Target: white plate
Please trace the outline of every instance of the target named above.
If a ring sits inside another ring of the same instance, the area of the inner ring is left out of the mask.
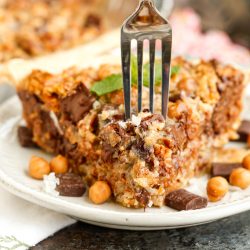
[[[183,211],[179,212],[166,207],[160,208],[148,208],[144,211],[143,209],[128,209],[116,204],[112,202],[101,205],[93,205],[86,196],[79,198],[54,197],[44,192],[42,182],[31,179],[27,174],[27,167],[29,160],[32,155],[40,155],[49,159],[51,156],[42,152],[41,150],[34,150],[22,148],[17,141],[16,134],[16,129],[21,120],[21,106],[16,96],[0,106],[0,185],[10,192],[29,201],[53,210],[64,213],[88,223],[107,227],[124,229],[139,230],[154,230],[172,228],[186,227],[206,223],[242,212],[250,209],[250,189],[243,191],[234,188],[221,202],[209,204],[207,208],[194,211]],[[198,179],[193,179],[188,189],[198,194],[205,195],[206,177]]]

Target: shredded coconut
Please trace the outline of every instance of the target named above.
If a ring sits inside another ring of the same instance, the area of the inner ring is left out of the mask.
[[[139,126],[141,122],[141,118],[137,116],[133,115],[132,116],[132,123],[136,126],[138,127]]]
[[[126,129],[127,127],[127,126],[126,122],[120,121],[118,123],[120,127],[123,127],[121,128]]]
[[[99,101],[95,101],[93,104],[93,109],[97,110],[101,108],[101,103]]]
[[[148,179],[146,178],[135,178],[134,181],[140,186],[145,188],[149,186]]]
[[[151,199],[148,204],[148,207],[152,207],[153,203],[153,201]]]
[[[52,120],[55,126],[60,134],[63,135],[63,132],[59,124],[56,114],[52,111],[51,110],[49,114],[50,116],[50,117]]]
[[[44,176],[43,181],[43,188],[45,192],[54,196],[59,196],[59,192],[57,191],[56,190],[56,186],[59,185],[59,180],[60,179],[56,178],[55,173],[51,173],[48,175]]]

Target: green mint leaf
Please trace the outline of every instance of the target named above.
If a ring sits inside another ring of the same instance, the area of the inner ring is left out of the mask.
[[[155,85],[157,86],[161,84],[162,80],[162,69],[161,62],[158,60],[156,60],[155,63]],[[149,80],[150,72],[150,65],[151,64],[147,63],[143,66],[143,83],[145,87],[149,87],[150,83],[149,81],[151,80]]]
[[[91,88],[91,92],[97,94],[95,95],[101,96],[115,91],[120,90],[123,88],[122,75],[120,74],[114,74],[102,80],[95,83]],[[132,56],[131,59],[131,76],[132,84],[133,86],[137,86],[138,81],[137,70],[138,68],[137,61],[136,57]],[[158,86],[161,84],[162,80],[162,68],[161,61],[156,59],[155,64],[155,85]],[[149,87],[149,77],[150,73],[149,67],[149,63],[147,63],[143,65],[143,84],[145,87]],[[181,67],[177,65],[178,66],[173,66],[171,69],[171,76],[178,74],[181,68]]]
[[[132,56],[131,59],[131,73],[132,85],[137,86],[138,80],[138,68],[137,61],[136,57]],[[156,60],[155,63],[155,83],[156,85],[160,85],[161,84],[162,74],[161,66],[161,62]],[[143,84],[145,87],[149,87],[149,76],[150,74],[149,63],[147,63],[143,65]]]
[[[131,59],[131,77],[132,85],[137,86],[138,80],[138,73],[137,68],[138,70],[137,60],[135,56],[132,56]]]
[[[132,84],[136,86],[137,86],[138,79],[137,72],[138,67],[137,65],[137,61],[136,57],[132,56],[131,61],[131,72]],[[160,60],[156,60],[155,63],[155,85],[157,86],[161,85],[162,79],[162,64]],[[145,63],[143,67],[143,84],[145,87],[149,87],[150,83],[149,84],[150,69],[150,65],[149,63]],[[177,65],[172,67],[171,68],[171,76],[178,74],[181,68],[181,67]]]
[[[123,88],[122,77],[122,75],[120,74],[114,74],[110,76],[109,76],[101,81],[96,82],[91,88],[90,90],[97,95],[100,96],[113,92],[119,90]]]
[[[178,74],[181,68],[179,65],[175,65],[177,66],[172,66],[171,69],[171,76]]]

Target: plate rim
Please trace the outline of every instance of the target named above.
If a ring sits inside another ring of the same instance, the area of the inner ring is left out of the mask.
[[[2,165],[5,161],[1,159],[2,153],[0,150],[0,185],[9,192],[21,198],[36,204],[50,209],[62,213],[85,220],[92,221],[93,223],[117,225],[117,227],[121,226],[141,228],[145,228],[170,227],[174,228],[181,227],[185,227],[196,224],[204,223],[208,223],[212,220],[217,220],[240,213],[245,211],[250,210],[250,196],[243,197],[235,201],[219,204],[215,206],[204,208],[199,210],[181,211],[160,211],[161,208],[152,208],[155,209],[159,209],[159,212],[150,213],[151,208],[147,208],[145,212],[138,212],[138,209],[126,208],[128,211],[117,211],[105,209],[102,209],[102,205],[96,205],[86,206],[74,203],[59,197],[55,197],[39,190],[34,190],[29,186],[17,181],[12,175],[8,173]],[[3,103],[0,107],[0,111],[12,101],[17,96],[14,96]],[[11,144],[4,139],[0,137],[0,142]],[[17,166],[14,170],[18,170]]]
[[[243,212],[250,209],[250,196],[228,203],[218,205],[197,210],[153,213],[144,212],[136,213],[131,212],[132,208],[127,208],[129,212],[123,212],[110,210],[102,210],[100,205],[91,207],[87,207],[83,205],[73,203],[69,201],[55,197],[45,193],[34,190],[27,186],[16,181],[5,173],[0,166],[0,184],[4,189],[21,198],[36,204],[58,212],[62,212],[71,216],[94,222],[119,226],[139,227],[143,228],[148,227],[152,228],[163,227],[182,227],[189,226],[193,224],[208,223],[212,220],[217,220]],[[89,218],[96,218],[94,220]],[[149,207],[146,211],[150,209]]]

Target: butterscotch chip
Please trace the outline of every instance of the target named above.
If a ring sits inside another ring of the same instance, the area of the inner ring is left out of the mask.
[[[229,185],[226,179],[220,176],[218,176],[210,179],[207,184],[207,193],[208,197],[211,202],[215,202],[220,200],[225,196],[228,191]]]
[[[58,178],[59,178],[59,185],[57,185],[56,189],[62,197],[63,196],[76,197],[80,197],[85,193],[86,189],[82,179],[80,176],[73,173],[67,173],[65,174],[59,174],[55,176]]]
[[[242,162],[243,167],[249,170],[250,170],[250,154],[246,155],[248,156],[245,156]]]
[[[244,168],[240,168],[233,170],[230,176],[229,180],[231,185],[239,187],[242,189],[245,189],[249,187],[250,185],[250,171]]]
[[[63,157],[65,156],[59,155],[55,157],[51,160],[50,164],[51,170],[51,171],[55,173],[56,174],[63,174],[68,172],[68,162],[67,158]]]
[[[107,182],[103,181],[97,181],[90,187],[89,192],[89,197],[92,202],[96,204],[101,204],[107,201],[110,197],[112,193],[110,187]]]
[[[40,157],[34,156],[30,159],[29,166],[29,174],[32,178],[40,180],[43,179],[44,176],[49,174],[50,172],[50,167],[48,162],[44,159]]]

